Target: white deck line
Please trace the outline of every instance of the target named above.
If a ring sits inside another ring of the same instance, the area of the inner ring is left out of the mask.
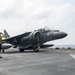
[[[75,54],[71,54],[69,55],[75,59]]]

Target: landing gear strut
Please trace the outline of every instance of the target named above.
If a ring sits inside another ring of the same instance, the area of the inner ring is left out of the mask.
[[[38,52],[40,50],[38,49],[32,49],[36,52]]]
[[[32,49],[36,52],[38,52],[40,48],[39,44],[38,43],[37,48]]]

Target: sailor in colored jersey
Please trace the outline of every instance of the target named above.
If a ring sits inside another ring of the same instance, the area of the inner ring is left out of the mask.
[[[2,48],[2,38],[4,37],[3,33],[0,32],[0,52]]]

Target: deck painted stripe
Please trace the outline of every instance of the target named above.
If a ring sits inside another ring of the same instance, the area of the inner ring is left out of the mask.
[[[75,59],[75,54],[71,54],[69,55]]]

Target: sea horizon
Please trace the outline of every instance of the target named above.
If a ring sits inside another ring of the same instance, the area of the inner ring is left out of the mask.
[[[66,45],[55,45],[51,48],[57,48],[55,47],[64,48],[75,48],[75,44],[70,44]]]

